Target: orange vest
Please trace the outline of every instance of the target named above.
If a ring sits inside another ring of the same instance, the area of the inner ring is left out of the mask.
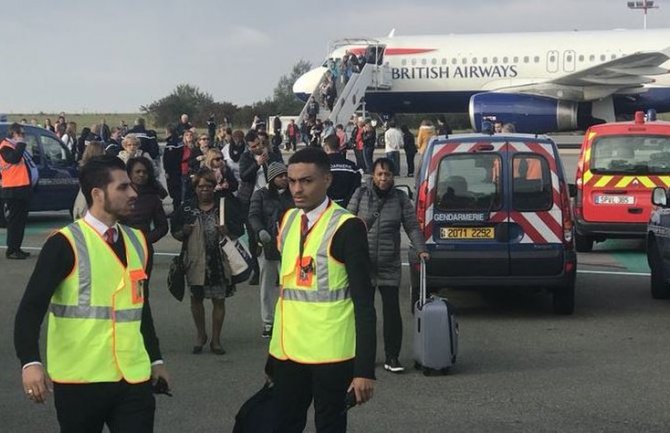
[[[18,163],[14,164],[6,162],[0,152],[0,172],[2,176],[2,188],[8,188],[30,186],[31,184],[28,167],[23,156]],[[5,139],[0,144],[0,150],[6,147],[15,148],[9,141]]]

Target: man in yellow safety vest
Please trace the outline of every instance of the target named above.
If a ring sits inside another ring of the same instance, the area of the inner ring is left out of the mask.
[[[85,216],[57,232],[46,241],[18,309],[15,324],[15,347],[22,366],[23,387],[27,397],[37,403],[45,402],[52,385],[59,424],[63,432],[100,432],[106,424],[112,433],[127,432],[147,433],[153,431],[155,401],[152,392],[152,381],[165,391],[169,390],[169,378],[163,364],[148,302],[146,265],[151,251],[141,231],[119,224],[118,219],[129,213],[137,197],[121,160],[112,156],[95,157],[82,167],[80,175],[81,188],[89,209]],[[41,361],[38,343],[41,323],[48,309],[47,376]]]
[[[367,237],[364,223],[328,198],[326,194],[332,180],[329,158],[321,148],[307,148],[294,153],[289,160],[288,171],[289,185],[296,207],[286,212],[279,227],[278,246],[281,256],[280,274],[281,292],[276,307],[272,338],[270,343],[268,371],[274,385],[279,412],[279,433],[302,432],[305,427],[307,410],[314,400],[316,432],[346,432],[346,400],[349,392],[354,403],[363,404],[373,395],[376,341],[375,326],[374,291],[370,283]]]

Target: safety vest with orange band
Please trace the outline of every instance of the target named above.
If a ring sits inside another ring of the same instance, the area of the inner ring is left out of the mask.
[[[52,296],[48,315],[47,370],[53,381],[61,383],[88,383],[125,381],[129,383],[138,383],[150,380],[151,364],[140,329],[144,299],[144,287],[147,277],[145,271],[148,252],[144,236],[139,230],[120,225],[119,236],[123,236],[126,251],[127,267],[122,263],[103,237],[84,220],[80,219],[59,231],[70,243],[74,252],[75,264],[71,272],[59,285]]]
[[[275,312],[273,332],[269,351],[270,355],[279,360],[289,360],[305,364],[319,364],[345,361],[355,357],[355,323],[353,302],[350,295],[349,283],[345,265],[330,255],[330,248],[334,235],[344,222],[355,216],[331,201],[308,233],[301,250],[301,210],[293,209],[286,212],[279,230],[278,246],[282,254],[280,273],[281,289]]]
[[[0,152],[0,164],[1,184],[3,188],[9,188],[30,186],[31,183],[29,167],[26,161],[25,157],[23,157],[16,163],[10,163],[4,160],[2,156],[2,152]],[[5,138],[0,144],[0,150],[7,147],[15,149],[16,145]]]

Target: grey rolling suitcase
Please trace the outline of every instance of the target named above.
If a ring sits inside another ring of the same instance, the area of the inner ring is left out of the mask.
[[[414,324],[414,339],[413,343],[415,367],[423,370],[424,374],[439,373],[446,374],[450,368],[455,364],[458,350],[458,324],[455,317],[453,306],[445,299],[434,295],[427,299],[426,278],[426,269],[425,262],[421,259],[420,272],[420,287],[419,300],[415,303]]]

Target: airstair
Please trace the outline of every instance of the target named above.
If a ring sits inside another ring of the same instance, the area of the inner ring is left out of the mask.
[[[381,64],[381,55],[376,63],[365,63],[359,72],[354,72],[346,83],[341,83],[339,79],[335,82],[337,94],[337,98],[333,104],[332,112],[324,104],[319,104],[318,118],[324,121],[328,119],[335,125],[340,124],[344,125],[361,106],[368,90],[387,90],[391,88],[392,84],[391,68],[387,65]],[[328,81],[329,72],[326,71],[321,79],[313,90],[299,117],[301,122],[308,118],[308,109],[312,100],[319,103],[321,87]]]

